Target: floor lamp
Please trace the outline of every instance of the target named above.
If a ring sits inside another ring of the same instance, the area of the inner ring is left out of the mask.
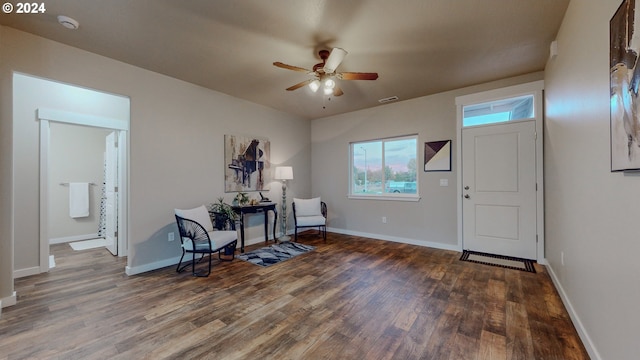
[[[278,166],[275,170],[275,180],[282,180],[282,197],[281,230],[281,235],[278,240],[282,242],[290,240],[290,236],[286,234],[287,227],[286,226],[287,213],[286,196],[286,180],[293,180],[293,171],[291,166]]]

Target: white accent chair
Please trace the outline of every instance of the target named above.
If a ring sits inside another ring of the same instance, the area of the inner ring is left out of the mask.
[[[211,255],[217,251],[220,261],[233,261],[237,242],[237,231],[220,231],[214,229],[208,210],[203,205],[197,208],[184,210],[180,209],[174,209],[176,221],[179,229],[182,251],[182,255],[176,270],[177,272],[181,272],[190,264],[181,265],[183,259],[186,253],[192,253],[192,275],[200,277],[205,277],[209,275],[211,271]],[[202,261],[205,255],[209,254],[208,273],[195,272],[196,254],[201,254],[200,258],[198,262]],[[221,254],[222,250],[227,256],[231,255],[231,259],[222,259]]]
[[[326,242],[327,207],[325,202],[321,201],[320,197],[309,199],[294,198],[292,205],[295,227],[294,241],[297,241],[298,229],[301,228],[317,227],[320,234],[322,234],[324,241]]]

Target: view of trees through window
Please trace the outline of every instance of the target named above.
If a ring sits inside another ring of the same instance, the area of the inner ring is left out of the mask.
[[[351,162],[352,166],[351,183],[351,195],[370,195],[375,196],[389,194],[417,194],[418,190],[417,183],[417,136],[404,136],[406,137],[351,143]]]

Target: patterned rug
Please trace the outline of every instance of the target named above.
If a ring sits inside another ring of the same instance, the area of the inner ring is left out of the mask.
[[[292,242],[282,242],[284,243],[275,244],[270,246],[248,252],[237,256],[240,259],[264,267],[270,266],[289,259],[301,254],[314,250],[316,247]]]
[[[495,266],[512,269],[520,270],[533,273],[537,273],[532,260],[518,258],[506,256],[490,254],[466,250],[464,250],[460,260]]]

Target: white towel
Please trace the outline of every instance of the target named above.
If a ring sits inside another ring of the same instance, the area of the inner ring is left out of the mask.
[[[85,217],[89,216],[89,183],[70,183],[69,186],[69,214],[71,218],[76,218]]]

